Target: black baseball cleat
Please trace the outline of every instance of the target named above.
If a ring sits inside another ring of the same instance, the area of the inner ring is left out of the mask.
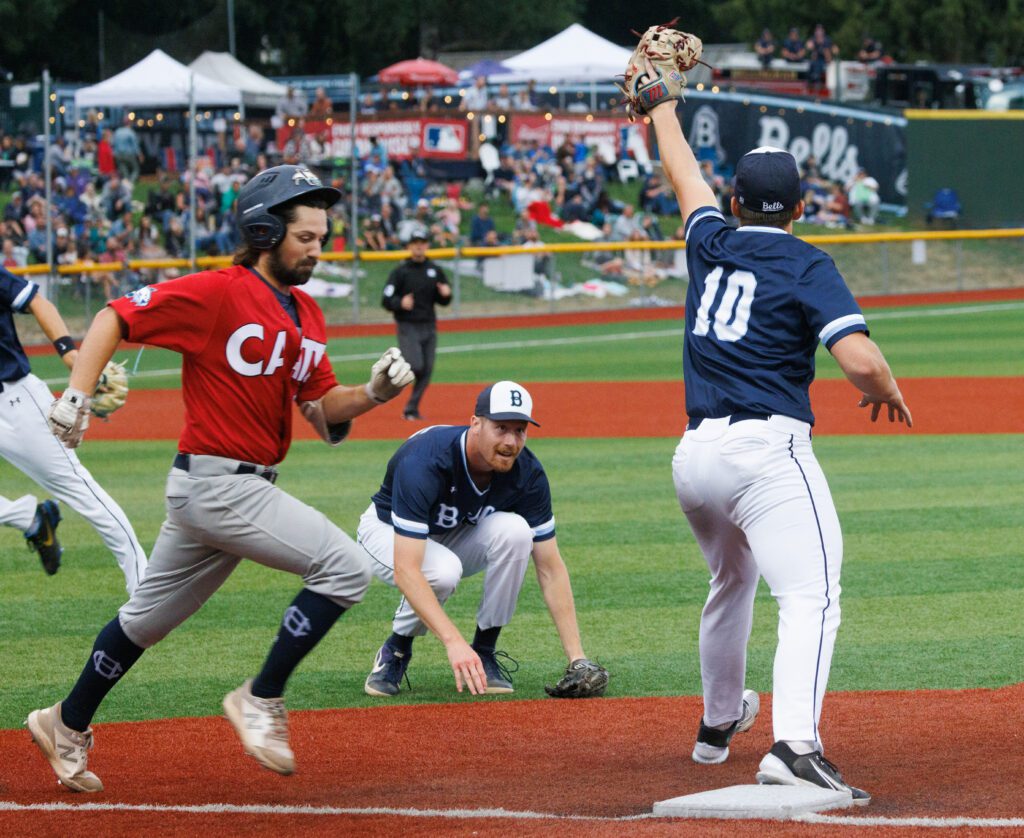
[[[514,687],[512,681],[512,674],[518,670],[519,666],[518,662],[504,651],[498,651],[472,646],[479,656],[484,669],[487,680],[486,694],[509,694],[514,692]]]
[[[61,519],[58,503],[51,499],[38,504],[33,524],[25,535],[29,548],[37,552],[45,572],[49,575],[56,574],[60,566],[63,549],[56,535],[56,529]]]
[[[376,656],[373,667],[364,684],[364,692],[368,695],[379,697],[388,697],[397,695],[400,690],[403,677],[408,681],[406,671],[412,656],[412,651],[402,652],[386,641],[379,650]]]
[[[729,727],[723,730],[706,726],[702,717],[692,755],[693,761],[702,764],[719,764],[725,762],[729,754],[729,743],[734,735],[749,730],[756,720],[760,707],[758,694],[752,690],[745,690],[742,697],[742,716]]]
[[[872,798],[868,792],[852,786],[844,781],[837,767],[819,753],[797,754],[784,742],[778,740],[761,762],[756,777],[758,783],[764,784],[810,786],[826,789],[849,792],[852,796],[854,805],[868,805]]]

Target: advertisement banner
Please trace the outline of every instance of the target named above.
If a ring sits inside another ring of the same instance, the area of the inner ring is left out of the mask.
[[[365,158],[376,141],[384,145],[390,158],[401,160],[410,157],[417,149],[422,157],[430,159],[461,159],[467,156],[467,126],[465,120],[427,117],[417,118],[356,122],[356,142],[359,155]],[[351,151],[351,128],[348,122],[336,121],[331,124],[324,122],[306,122],[303,129],[323,147],[323,156],[349,158]],[[283,128],[278,131],[278,145],[283,148],[293,129]]]
[[[514,143],[536,140],[540,145],[556,148],[570,136],[579,136],[587,146],[611,145],[619,157],[624,156],[623,148],[629,146],[630,134],[634,135],[646,145],[649,127],[641,121],[631,124],[626,117],[594,117],[588,121],[587,115],[555,115],[549,120],[542,114],[515,114],[510,115],[509,142]]]
[[[732,171],[741,155],[756,147],[775,146],[791,152],[802,168],[813,157],[822,178],[846,184],[862,168],[879,183],[882,204],[905,207],[907,192],[906,150],[906,118],[889,113],[857,110],[825,103],[805,103],[775,98],[730,93],[714,95],[691,92],[680,111],[684,132],[699,159],[713,159],[719,167]]]

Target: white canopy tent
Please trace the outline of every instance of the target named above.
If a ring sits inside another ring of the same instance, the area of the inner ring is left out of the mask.
[[[630,49],[616,45],[575,22],[558,34],[530,49],[501,62],[513,72],[489,76],[490,83],[500,83],[533,80],[540,82],[605,81],[623,73],[631,53]]]
[[[75,105],[78,110],[93,107],[114,107],[155,108],[188,107],[190,103],[190,88],[194,81],[194,104],[198,107],[241,106],[243,98],[239,87],[216,81],[193,71],[158,48],[130,68],[95,85],[75,90]]]
[[[189,64],[189,68],[205,77],[231,86],[240,90],[243,104],[250,108],[275,108],[278,103],[287,94],[287,87],[266,78],[239,61],[231,53],[206,51]]]

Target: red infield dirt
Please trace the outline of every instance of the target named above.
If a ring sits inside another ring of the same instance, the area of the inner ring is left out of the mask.
[[[650,813],[654,802],[704,790],[753,782],[758,762],[771,744],[770,703],[764,696],[762,714],[752,732],[735,738],[727,764],[699,767],[688,757],[702,705],[697,697],[573,701],[481,699],[473,703],[296,712],[291,715],[292,742],[298,760],[298,773],[285,779],[261,768],[246,756],[226,720],[207,718],[98,725],[90,765],[106,783],[106,791],[85,797],[60,788],[24,730],[0,731],[0,748],[7,758],[0,786],[0,832],[11,836],[129,835],[188,836],[211,832],[235,835],[464,835],[655,836],[856,835],[879,830],[878,820],[861,826],[743,821],[626,820]],[[1024,684],[995,690],[837,693],[828,696],[822,722],[829,753],[850,779],[875,795],[871,806],[835,813],[860,818],[1023,818],[1019,781],[1024,774],[1024,733],[1006,721],[1019,716]],[[182,811],[182,807],[310,807],[302,811]],[[169,811],[79,810],[84,805],[176,808]],[[486,809],[505,809],[503,817],[474,817],[464,811]],[[936,834],[934,829],[899,829],[900,834]],[[77,807],[72,811],[35,808],[54,803]],[[1005,822],[998,835],[1021,834]],[[34,807],[11,811],[11,804]]]
[[[605,382],[537,383],[523,382],[534,397],[542,428],[532,433],[544,437],[679,437],[685,424],[683,385],[678,382]],[[913,434],[995,433],[1024,433],[1024,378],[1013,377],[943,379],[937,378],[901,379],[900,386],[914,416]],[[183,406],[179,390],[140,390],[132,393],[125,406],[108,422],[94,421],[89,428],[89,439],[177,439],[183,422]],[[872,424],[867,411],[856,408],[860,394],[844,380],[821,380],[812,385],[811,398],[817,419],[815,434],[880,434],[907,433],[905,426],[882,421]],[[467,424],[476,397],[483,384],[433,384],[421,405],[429,424]],[[402,421],[400,399],[355,420],[352,439],[402,439],[423,425]],[[312,429],[296,412],[294,426],[297,439],[315,439]]]

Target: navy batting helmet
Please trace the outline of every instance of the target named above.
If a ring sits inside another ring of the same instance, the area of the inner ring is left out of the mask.
[[[340,191],[333,187],[323,185],[319,178],[303,165],[280,165],[259,172],[241,188],[237,201],[237,219],[239,230],[248,244],[259,251],[273,249],[284,237],[286,226],[282,218],[272,211],[299,198],[314,198],[325,200],[330,207],[342,197]]]

